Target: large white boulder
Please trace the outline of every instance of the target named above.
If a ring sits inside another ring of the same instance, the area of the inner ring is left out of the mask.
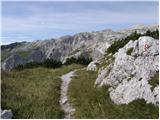
[[[159,50],[158,48],[159,44],[158,40],[156,40],[150,37],[144,36],[135,41],[131,41],[117,52],[115,55],[115,60],[112,64],[114,64],[109,73],[107,73],[108,67],[107,67],[103,70],[99,74],[96,80],[95,84],[99,84],[100,86],[104,85],[108,85],[111,86],[109,90],[110,90],[110,96],[113,101],[118,104],[122,104],[131,102],[136,99],[145,99],[147,103],[149,103],[158,104],[159,96],[157,90],[158,92],[159,87],[157,85],[152,92],[151,87],[151,85],[147,82],[159,71]],[[129,54],[128,55],[128,50],[131,50]]]
[[[87,67],[87,71],[97,71],[97,65],[96,67],[97,61],[93,61],[90,63],[89,64]]]

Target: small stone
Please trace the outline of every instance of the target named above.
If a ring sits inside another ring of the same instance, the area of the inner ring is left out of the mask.
[[[1,113],[1,118],[4,119],[10,119],[14,116],[13,115],[11,110],[2,110]]]

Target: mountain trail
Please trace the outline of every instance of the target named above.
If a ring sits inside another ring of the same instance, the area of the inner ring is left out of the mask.
[[[75,110],[70,104],[68,100],[67,94],[68,90],[68,87],[71,80],[72,80],[71,77],[75,76],[75,71],[77,70],[75,70],[70,72],[66,74],[65,74],[60,77],[62,82],[61,85],[61,93],[60,91],[61,96],[60,97],[60,101],[59,101],[61,106],[65,113],[65,118],[69,119],[73,118],[73,113],[74,115]]]

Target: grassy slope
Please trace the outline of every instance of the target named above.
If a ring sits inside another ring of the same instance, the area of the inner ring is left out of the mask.
[[[29,54],[30,53],[31,53],[30,49],[29,51],[19,51],[18,54],[23,58],[27,57]]]
[[[2,62],[8,57],[9,57],[10,54],[9,51],[5,50],[3,51],[1,51],[1,62]]]
[[[75,76],[71,82],[70,84],[68,93],[70,102],[71,102],[76,109],[75,116],[75,118],[122,118],[158,118],[159,109],[153,105],[151,104],[145,104],[147,103],[143,100],[136,100],[127,105],[117,105],[113,103],[110,99],[108,89],[107,87],[97,88],[94,87],[94,83],[97,76],[97,73],[95,72],[88,72],[84,70],[80,70],[76,72],[78,76]]]
[[[149,80],[149,84],[153,87],[151,87],[151,90],[155,90],[154,89],[158,84],[159,86],[159,71]]]
[[[1,99],[2,103],[2,108],[8,109],[12,109],[14,117],[15,118],[63,118],[64,114],[60,107],[59,103],[60,91],[60,86],[61,82],[59,76],[77,68],[81,68],[83,66],[77,65],[72,65],[68,66],[63,66],[62,68],[54,69],[39,68],[31,69],[26,69],[22,71],[13,71],[9,73],[6,73],[2,72],[2,95]]]

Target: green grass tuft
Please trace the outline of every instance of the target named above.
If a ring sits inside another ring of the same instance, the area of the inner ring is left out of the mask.
[[[10,52],[6,50],[2,50],[4,51],[1,51],[1,62],[5,62],[3,61],[8,58],[10,56]]]
[[[29,54],[30,53],[32,52],[30,51],[19,51],[18,54],[19,55],[23,58],[27,57]]]
[[[152,86],[151,88],[152,92],[156,86],[159,85],[159,71],[149,80],[149,84]]]
[[[133,50],[133,46],[131,49],[130,47],[127,51],[127,55],[131,55],[131,54]]]

